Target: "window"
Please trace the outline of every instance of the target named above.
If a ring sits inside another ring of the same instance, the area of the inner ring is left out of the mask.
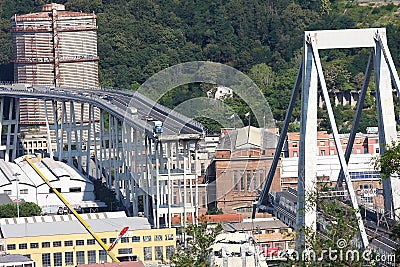
[[[333,149],[330,150],[330,155],[335,155],[335,150]]]
[[[174,246],[166,246],[166,258],[168,261],[174,252]]]
[[[88,258],[88,264],[91,264],[96,263],[96,251],[94,250],[90,250],[87,252]]]
[[[298,143],[297,142],[293,142],[292,145],[292,147],[298,147]]]
[[[247,182],[246,180],[247,186],[247,191],[251,191],[251,174],[250,170],[247,170],[246,172]]]
[[[9,195],[13,194],[12,193],[12,191],[10,190],[4,190],[4,194]]]
[[[132,242],[140,242],[141,239],[140,236],[133,236],[132,238]]]
[[[320,141],[320,146],[325,146],[325,141]]]
[[[259,173],[260,187],[262,188],[263,187],[264,179],[264,170],[260,170]]]
[[[129,237],[122,237],[121,239],[121,243],[129,243]]]
[[[53,243],[53,247],[61,247],[61,241],[54,241]]]
[[[79,246],[83,246],[85,242],[83,241],[85,240],[76,240],[76,245]]]
[[[110,245],[111,244],[117,239],[115,238],[109,238]]]
[[[95,239],[87,239],[87,245],[94,245],[95,243]]]
[[[201,196],[202,202],[202,208],[206,208],[206,192],[203,191]]]
[[[79,187],[71,187],[73,188],[69,188],[69,192],[81,192],[81,188]]]
[[[379,151],[379,148],[376,148],[375,150],[375,154],[376,152],[378,155]]]
[[[293,157],[298,157],[298,152],[297,151],[293,151]]]
[[[45,267],[49,267],[51,266],[50,253],[43,253],[42,256],[42,265],[40,266]]]
[[[62,266],[62,254],[61,252],[57,252],[53,254],[54,267],[55,266]]]
[[[161,246],[155,246],[155,260],[162,260],[163,258],[163,247]]]
[[[73,266],[73,252],[65,252],[65,265],[68,266]]]
[[[165,240],[173,240],[173,234],[166,234],[165,236]]]
[[[243,191],[244,191],[244,171],[240,171],[240,190]]]
[[[143,240],[144,242],[148,242],[151,241],[151,236],[143,236]]]
[[[107,255],[106,251],[102,250],[99,250],[99,263],[103,263],[107,262]]]
[[[80,264],[85,264],[85,251],[77,251],[76,254],[76,260],[77,262],[75,263]]]
[[[357,154],[361,154],[361,149],[359,148],[357,148],[356,151]]]
[[[23,244],[19,244],[19,249],[27,249],[27,243],[21,243]]]
[[[154,237],[154,241],[162,241],[162,235],[155,235]]]
[[[20,194],[28,194],[28,189],[21,189],[20,192]]]
[[[16,248],[16,244],[8,244],[7,246],[7,250],[15,250]]]
[[[234,171],[233,173],[234,177],[233,175],[234,181],[233,181],[234,183],[234,191],[238,191],[238,175],[237,171]]]
[[[39,246],[39,244],[37,243],[30,243],[30,248],[38,248]]]
[[[257,180],[257,171],[255,170],[253,170],[253,190],[256,191],[258,187]]]
[[[143,248],[144,252],[144,261],[151,261],[152,259],[152,247],[145,247]]]
[[[55,188],[57,191],[61,193],[61,188]],[[55,193],[52,191],[54,190],[50,188],[49,191],[49,193]]]
[[[67,240],[69,241],[64,241],[64,246],[73,246],[73,241],[71,240]]]
[[[50,242],[42,242],[42,248],[49,248],[50,246]]]
[[[320,153],[321,156],[325,156],[325,150],[321,150]]]
[[[103,238],[101,239],[104,244],[107,244],[107,239],[105,238]]]
[[[132,254],[132,248],[120,248],[122,249],[118,249],[118,253],[122,255],[123,254]]]

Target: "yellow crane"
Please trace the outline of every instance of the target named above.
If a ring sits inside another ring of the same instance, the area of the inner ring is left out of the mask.
[[[55,187],[53,187],[49,180],[45,177],[37,167],[29,160],[28,156],[25,156],[25,159],[27,162],[36,172],[51,189],[57,196],[68,208],[71,212],[78,220],[81,224],[97,242],[106,252],[111,259],[115,262],[120,262],[116,256],[110,251],[104,243],[90,227],[85,221],[74,209]]]

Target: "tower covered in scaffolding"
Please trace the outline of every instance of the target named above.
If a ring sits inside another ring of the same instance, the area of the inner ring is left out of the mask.
[[[14,82],[19,83],[37,85],[48,85],[56,90],[60,87],[97,90],[98,86],[98,64],[99,58],[97,54],[97,32],[96,15],[92,13],[73,12],[65,10],[65,5],[52,3],[42,6],[41,12],[19,15],[14,15],[11,19],[11,27],[13,46]],[[47,109],[45,100],[21,98],[19,108],[20,154],[28,154],[38,150],[49,152],[53,150],[50,143],[53,143],[53,149],[59,140],[55,140],[54,127],[55,120],[59,123],[65,123],[75,118],[72,114],[83,114],[85,122],[89,116],[89,105],[70,102],[66,103],[54,101],[47,101]],[[62,108],[66,108],[69,118],[60,118]],[[53,115],[50,107],[53,103],[56,107],[57,113]],[[94,119],[99,121],[99,112],[96,108]]]
[[[14,72],[14,80],[20,83],[39,84],[53,85],[57,87],[63,86],[92,88],[98,86],[98,69],[97,42],[97,33],[96,16],[93,14],[66,11],[64,5],[51,3],[44,5],[41,12],[21,15],[15,15],[12,19],[13,54]]]

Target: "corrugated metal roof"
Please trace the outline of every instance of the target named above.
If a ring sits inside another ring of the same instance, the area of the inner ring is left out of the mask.
[[[220,144],[217,149],[227,149],[231,150],[240,149],[259,148],[264,149],[275,148],[277,143],[278,137],[275,133],[267,129],[261,128],[252,127],[252,126],[245,127],[234,130],[227,133],[220,139]]]
[[[76,220],[72,220],[70,221],[40,222],[34,223],[4,224],[1,225],[1,229],[4,238],[32,237],[37,236],[62,235],[75,234],[82,234],[87,233],[86,229]],[[124,227],[128,226],[129,228],[128,232],[134,230],[152,229],[147,219],[143,217],[126,217],[124,218],[113,218],[90,220],[86,220],[86,221],[93,231],[97,233],[106,232],[118,232]]]
[[[21,262],[34,262],[31,259],[25,256],[18,254],[12,254],[8,255],[0,256],[0,263],[4,263]]]

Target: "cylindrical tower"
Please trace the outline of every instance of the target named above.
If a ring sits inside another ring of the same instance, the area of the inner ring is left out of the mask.
[[[12,19],[13,47],[14,80],[20,83],[39,84],[45,84],[59,86],[94,88],[98,86],[98,69],[97,42],[97,31],[96,18],[95,14],[91,14],[66,11],[64,5],[51,3],[43,6],[41,12],[22,15],[15,15]]]

